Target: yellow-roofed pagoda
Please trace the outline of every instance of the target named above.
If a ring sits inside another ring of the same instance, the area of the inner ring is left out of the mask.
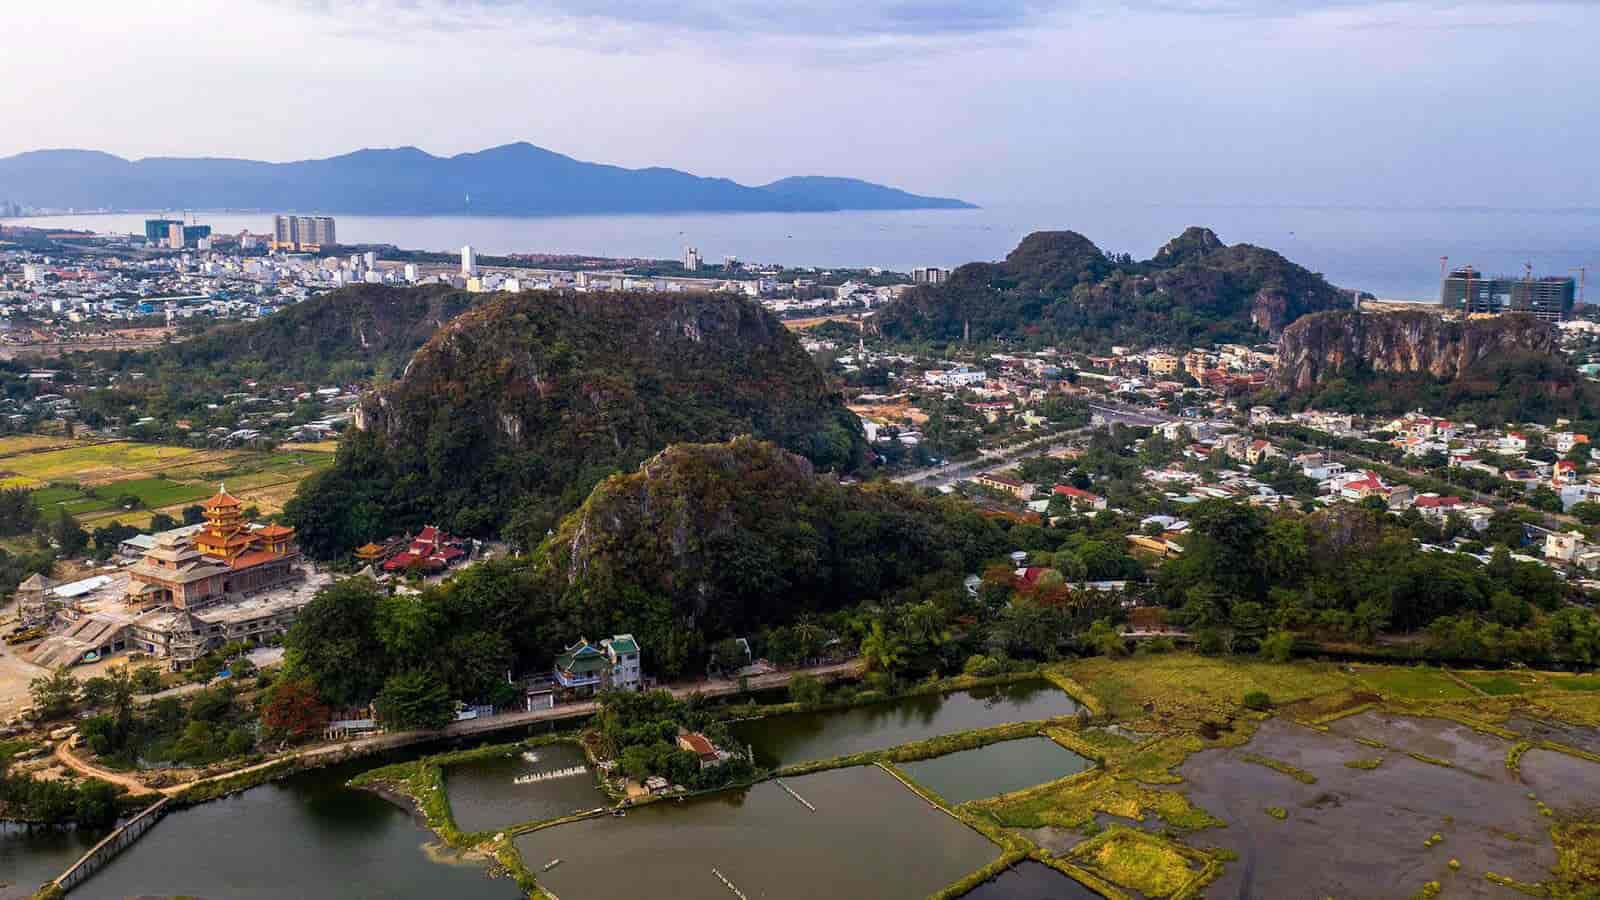
[[[245,520],[242,503],[221,485],[219,493],[202,504],[206,524],[190,537],[173,534],[162,535],[140,562],[130,569],[129,602],[145,607],[171,606],[190,610],[273,587],[300,576],[294,565],[301,559],[298,547],[293,543],[294,529],[279,525],[255,526]]]

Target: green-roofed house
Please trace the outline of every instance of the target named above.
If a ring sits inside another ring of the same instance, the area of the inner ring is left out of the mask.
[[[612,689],[636,691],[642,687],[641,656],[639,645],[632,635],[618,635],[595,644],[581,638],[556,657],[554,668],[555,679],[567,692],[580,695],[590,695],[602,690]]]
[[[611,664],[611,686],[616,689],[634,691],[640,690],[643,685],[640,646],[632,634],[620,634],[600,642]]]

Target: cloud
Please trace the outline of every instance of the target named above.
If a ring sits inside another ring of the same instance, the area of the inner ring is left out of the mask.
[[[1351,11],[1362,11],[1384,8],[1431,12],[1472,11],[1488,9],[1524,9],[1543,7],[1583,6],[1594,0],[1126,0],[1125,8],[1143,12],[1190,15],[1280,18]]]
[[[651,28],[724,35],[869,38],[878,37],[920,38],[990,33],[1027,28],[1075,4],[1075,0],[890,0],[629,0],[278,0],[283,4],[328,13],[347,19],[365,18],[391,25],[398,21],[427,21],[444,30],[538,23],[552,24],[587,23],[600,27]]]

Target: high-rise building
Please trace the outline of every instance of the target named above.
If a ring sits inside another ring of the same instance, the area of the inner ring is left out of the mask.
[[[1452,270],[1441,284],[1441,305],[1445,310],[1475,314],[1526,313],[1545,321],[1561,321],[1569,317],[1575,302],[1576,282],[1571,276],[1534,277],[1531,273],[1521,278],[1503,276],[1489,277],[1468,266]]]
[[[912,278],[915,283],[935,285],[943,283],[948,279],[948,270],[936,267],[920,267],[912,270]]]
[[[416,283],[419,279],[419,273],[417,265],[413,263],[407,263],[404,267],[404,278],[409,283]]]
[[[470,278],[474,277],[478,274],[478,270],[475,251],[470,245],[462,246],[461,253],[461,275],[466,278]]]
[[[181,227],[181,242],[184,247],[198,246],[199,242],[210,237],[212,232],[211,225],[190,225]]]
[[[180,220],[160,219],[145,220],[145,236],[148,243],[157,244],[169,238],[172,226],[177,226],[181,229],[183,224]]]
[[[686,271],[698,271],[701,265],[701,258],[700,253],[696,247],[688,247],[685,251],[684,261],[683,266]]]
[[[182,249],[185,245],[184,234],[185,228],[181,222],[175,222],[168,226],[167,246],[173,249]]]
[[[314,251],[324,247],[338,245],[333,217],[313,216],[275,215],[274,220],[273,249],[280,249]]]

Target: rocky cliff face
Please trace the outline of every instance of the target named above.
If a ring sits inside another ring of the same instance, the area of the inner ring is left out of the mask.
[[[1430,311],[1374,314],[1340,310],[1302,317],[1284,330],[1278,343],[1278,359],[1273,376],[1274,384],[1286,391],[1305,391],[1358,366],[1389,375],[1421,375],[1445,381],[1461,378],[1481,364],[1518,354],[1554,354],[1558,347],[1553,327],[1525,315],[1449,322]]]
[[[753,432],[816,457],[800,440],[815,429],[851,419],[821,373],[782,324],[754,304],[732,296],[700,294],[552,294],[531,300],[507,294],[459,317],[440,330],[413,356],[400,379],[364,399],[357,424],[392,443],[420,448],[444,420],[456,431],[470,429],[477,444],[510,450],[545,449],[552,438],[588,453],[628,452],[641,458],[673,441],[722,439]],[[853,457],[860,447],[846,445],[841,456]]]

